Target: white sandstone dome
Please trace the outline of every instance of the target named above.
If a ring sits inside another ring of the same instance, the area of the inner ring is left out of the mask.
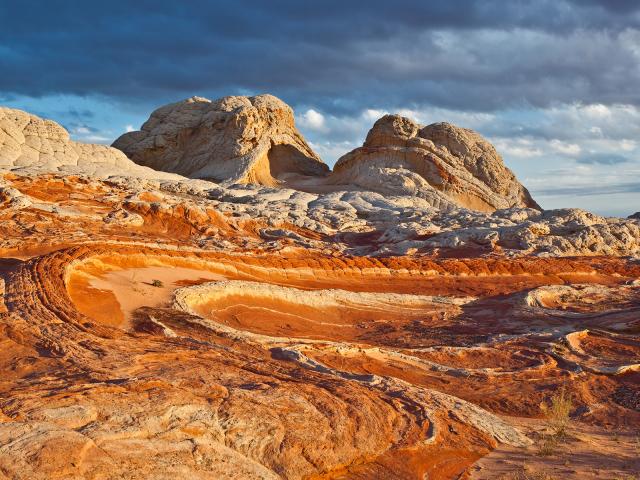
[[[279,178],[291,173],[310,176],[325,176],[330,170],[312,150],[295,127],[293,112],[290,107],[276,97],[269,95],[261,95],[253,97],[235,96],[224,97],[214,101],[196,96],[155,110],[139,131],[126,133],[114,142],[113,146],[121,150],[137,163],[159,170],[177,173],[192,178],[200,178],[229,183],[252,183],[273,186],[279,184]]]
[[[524,186],[520,184],[491,144],[475,132],[446,123],[437,123],[423,127],[407,118],[397,115],[386,115],[377,121],[369,132],[364,144],[340,158],[335,167],[332,182],[337,183],[351,184],[382,193],[391,193],[397,184],[397,195],[415,195],[425,198],[436,207],[458,206],[476,210],[490,212],[498,209],[514,207],[527,207],[540,209]],[[385,182],[377,182],[381,172],[384,172]],[[391,181],[392,176],[398,177]]]

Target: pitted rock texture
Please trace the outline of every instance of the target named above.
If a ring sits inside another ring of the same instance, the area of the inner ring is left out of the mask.
[[[55,243],[61,229],[77,239],[87,237],[87,227],[96,235],[92,222],[99,218],[105,238],[122,238],[122,226],[136,227],[123,237],[146,242],[149,229],[160,229],[166,239],[189,241],[203,248],[279,250],[293,247],[318,250],[335,254],[382,257],[404,255],[470,256],[484,255],[556,257],[565,256],[640,256],[640,221],[601,217],[579,209],[539,210],[517,208],[498,210],[490,214],[452,207],[449,211],[437,210],[421,197],[386,196],[373,192],[336,192],[319,194],[253,185],[236,185],[227,188],[204,180],[153,180],[122,175],[99,181],[89,176],[71,176],[60,174],[38,174],[21,171],[0,177],[0,207],[6,216],[0,224],[0,248],[6,251]],[[26,224],[32,229],[28,237],[15,236],[15,232],[27,229]]]
[[[293,113],[290,107],[272,95],[260,95],[255,97],[232,96],[212,101],[197,96],[155,110],[139,131],[124,134],[114,142],[113,146],[121,150],[137,163],[159,170],[177,173],[192,178],[204,178],[233,183],[252,183],[272,186],[277,185],[279,178],[291,173],[309,176],[323,176],[330,170],[312,150],[295,127]]]
[[[0,169],[24,169],[29,171],[78,173],[101,177],[105,177],[116,174],[124,174],[147,178],[179,178],[176,176],[139,166],[127,158],[121,151],[104,145],[86,144],[72,141],[64,128],[55,122],[41,118],[20,110],[0,107]]]
[[[503,162],[493,146],[475,132],[445,123],[438,123],[423,127],[406,118],[396,115],[387,115],[378,120],[370,131],[363,146],[345,155],[339,160],[333,173],[313,151],[295,127],[292,109],[283,102],[269,94],[253,97],[226,97],[212,101],[197,96],[155,110],[139,131],[126,133],[114,142],[113,146],[121,150],[137,163],[159,170],[177,173],[191,178],[208,179],[228,186],[240,183],[293,188],[310,192],[320,192],[366,190],[389,196],[408,196],[421,198],[435,208],[449,210],[458,207],[487,212],[512,207],[540,208]]]
[[[492,145],[475,132],[446,123],[437,123],[423,127],[404,117],[397,115],[386,115],[377,121],[369,132],[364,145],[341,157],[335,167],[331,182],[339,184],[352,184],[365,189],[386,194],[419,196],[439,208],[450,208],[456,206],[487,212],[510,207],[526,207],[540,209],[524,186],[519,183],[512,172],[505,166],[501,157]]]

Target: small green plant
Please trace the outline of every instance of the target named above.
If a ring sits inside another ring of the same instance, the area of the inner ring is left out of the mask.
[[[164,286],[163,282],[161,280],[155,279],[153,280],[152,280],[151,284],[153,287],[157,287],[160,288]]]

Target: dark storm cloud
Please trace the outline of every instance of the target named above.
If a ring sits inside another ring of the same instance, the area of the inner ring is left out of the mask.
[[[93,118],[96,115],[91,110],[85,109],[80,110],[72,107],[63,112],[58,112],[59,115],[65,115],[72,118],[79,120],[84,120]]]
[[[618,13],[625,14],[640,10],[640,3],[636,0],[572,0],[571,3],[581,6],[593,6]]]
[[[106,96],[128,103],[158,103],[196,94],[212,96],[252,92],[271,92],[296,105],[313,105],[335,113],[398,105],[431,105],[461,109],[487,110],[528,105],[541,107],[574,101],[640,104],[637,30],[640,20],[637,2],[613,1],[512,1],[468,0],[431,2],[372,0],[366,2],[324,1],[166,1],[26,1],[0,3],[0,94],[38,96],[59,93]]]

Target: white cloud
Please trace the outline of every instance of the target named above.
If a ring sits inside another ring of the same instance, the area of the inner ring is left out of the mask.
[[[363,119],[370,120],[372,123],[386,114],[387,112],[383,110],[371,109],[365,109],[362,114],[361,116]]]
[[[581,107],[582,112],[588,117],[596,119],[606,118],[611,116],[611,110],[607,106],[600,104],[591,104],[593,105],[588,105]]]
[[[594,133],[603,137],[621,140],[640,136],[640,109],[634,105],[616,104],[607,106],[599,104],[589,105],[577,104],[559,106],[541,111],[541,123],[538,126],[543,134],[563,140],[581,138],[585,139],[592,137]]]
[[[552,149],[559,153],[571,156],[575,156],[581,153],[582,149],[578,144],[572,143],[568,143],[561,141],[557,139],[552,139],[549,143]]]
[[[71,128],[69,132],[72,139],[84,143],[111,144],[111,139],[106,132],[102,132],[90,127],[86,125],[80,125],[73,128]]]
[[[331,164],[345,154],[361,145],[360,143],[344,141],[338,142],[325,141],[320,143],[309,142],[311,147],[319,156],[327,161]]]
[[[126,124],[125,130],[126,128],[126,132],[131,132],[135,131],[135,127],[134,129],[133,125],[129,124],[127,126]]]
[[[530,139],[522,138],[509,139],[507,138],[500,138],[494,141],[494,145],[499,153],[506,158],[528,159],[542,156],[544,153],[542,149]]]
[[[631,152],[637,149],[638,145],[636,141],[628,139],[624,139],[620,141],[620,149],[626,152]]]
[[[81,137],[80,140],[84,142],[103,144],[107,144],[111,143],[111,142],[110,138],[100,135],[95,134],[97,135],[89,135],[85,137]]]
[[[326,130],[325,121],[324,115],[317,111],[311,108],[305,112],[298,118],[298,122],[300,126],[308,128],[308,129],[321,132]]]

